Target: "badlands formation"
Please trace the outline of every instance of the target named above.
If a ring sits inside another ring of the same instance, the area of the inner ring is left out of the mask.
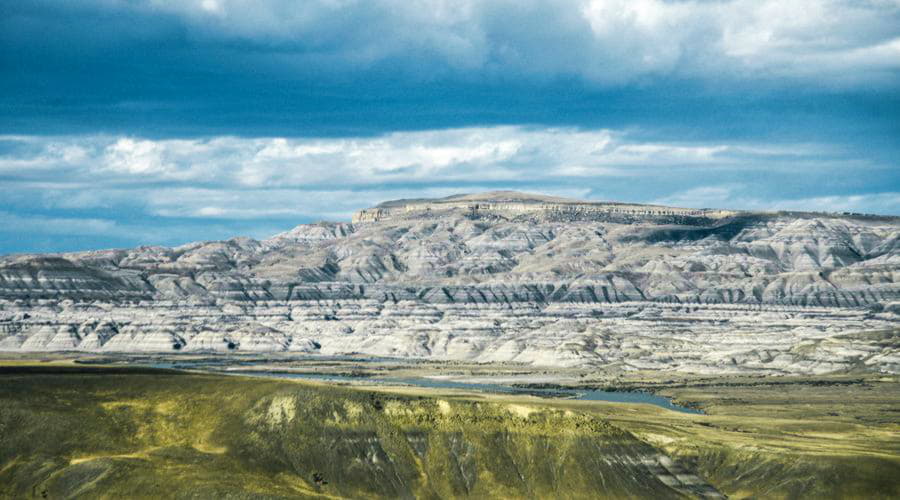
[[[187,352],[291,352],[329,355],[348,354],[637,370],[647,369],[702,373],[817,374],[850,370],[900,373],[900,218],[854,214],[740,212],[577,201],[511,192],[494,192],[432,200],[399,200],[358,212],[351,223],[311,223],[262,241],[245,238],[189,244],[174,248],[154,247],[47,255],[0,256],[0,351]]]

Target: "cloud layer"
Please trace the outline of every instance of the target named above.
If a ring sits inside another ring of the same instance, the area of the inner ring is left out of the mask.
[[[500,126],[392,133],[376,137],[320,138],[257,138],[153,139],[125,136],[0,136],[0,189],[6,194],[0,208],[8,222],[2,232],[29,233],[45,238],[62,236],[99,237],[92,246],[108,244],[171,243],[244,234],[260,237],[312,220],[348,220],[353,211],[390,199],[508,188],[581,198],[664,203],[684,206],[759,209],[848,210],[900,214],[897,172],[889,166],[856,160],[834,146],[804,143],[779,144],[671,142],[652,140],[635,131]]]
[[[720,79],[724,76],[757,80],[785,76],[803,79],[813,84],[863,84],[895,82],[900,63],[900,3],[894,0],[566,0],[551,2],[532,0],[313,0],[300,3],[282,0],[207,0],[124,2],[103,0],[89,3],[100,11],[169,21],[183,31],[183,44],[193,47],[214,46],[225,52],[266,54],[259,65],[303,73],[308,67],[338,72],[387,65],[424,80],[453,73],[474,77],[550,77],[575,75],[596,84],[613,85],[661,75]],[[148,29],[115,35],[132,39],[151,38],[159,34]]]
[[[599,128],[674,126],[711,133],[723,121],[742,124],[729,130],[749,137],[786,116],[790,133],[827,128],[833,135],[875,106],[881,113],[866,113],[865,119],[886,128],[900,110],[900,0],[454,0],[204,0],[164,1],[86,0],[78,2],[36,1],[10,3],[0,10],[0,71],[0,133],[118,133],[176,137],[221,134],[249,136],[382,134],[386,131],[520,123]]]
[[[386,199],[507,188],[586,198],[741,208],[843,209],[896,214],[900,169],[900,0],[307,0],[85,0],[77,2],[34,0],[4,4],[0,13],[0,223],[0,252],[179,242],[244,234],[261,237],[305,221],[348,218],[351,211]]]

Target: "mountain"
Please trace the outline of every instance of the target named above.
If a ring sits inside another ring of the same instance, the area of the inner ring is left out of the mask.
[[[750,212],[581,201],[504,191],[432,199],[396,200],[356,213],[352,223],[310,223],[261,241],[243,238],[166,247],[0,257],[0,351],[198,352],[298,352],[327,354],[360,353],[384,356],[519,362],[540,365],[613,367],[691,372],[818,373],[858,369],[900,373],[900,217],[847,214],[784,212]]]

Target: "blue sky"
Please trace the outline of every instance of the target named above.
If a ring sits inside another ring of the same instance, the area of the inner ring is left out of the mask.
[[[896,0],[562,0],[558,1],[318,0],[299,2],[284,0],[87,0],[72,2],[35,0],[3,5],[0,21],[0,253],[72,250],[183,242],[246,235],[262,238],[306,221],[348,219],[351,211],[388,199],[506,188],[584,198],[706,207],[855,211],[900,215],[900,3]]]

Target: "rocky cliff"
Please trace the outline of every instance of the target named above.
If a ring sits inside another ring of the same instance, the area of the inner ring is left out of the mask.
[[[0,256],[0,349],[15,351],[59,350],[192,352],[197,351],[284,351],[335,354],[355,352],[390,356],[522,362],[545,365],[594,365],[689,371],[824,372],[857,368],[900,371],[897,330],[900,306],[900,218],[849,214],[759,213],[584,202],[509,192],[498,192],[430,200],[399,200],[359,212],[352,223],[306,224],[263,241],[242,238],[170,248],[150,247],[53,255]]]

